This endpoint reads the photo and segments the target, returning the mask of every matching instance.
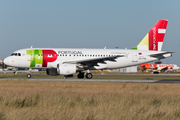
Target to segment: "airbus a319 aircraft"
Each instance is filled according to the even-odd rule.
[[[110,69],[114,69],[137,65],[162,59],[172,56],[172,52],[161,51],[168,21],[169,20],[159,20],[154,26],[147,34],[137,46],[131,49],[86,49],[52,48],[30,48],[18,50],[14,52],[8,57],[3,60],[6,65],[21,68],[29,68],[46,69],[48,75],[63,75],[66,77],[71,77],[74,73],[78,72],[77,78],[81,79],[85,77],[90,80],[93,76],[90,72],[92,70]],[[32,75],[28,72],[27,76],[29,79]]]

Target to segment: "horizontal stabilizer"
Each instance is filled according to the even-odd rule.
[[[170,56],[168,55],[172,56],[172,53],[175,53],[173,52],[164,52],[162,53],[152,54],[148,56],[154,57],[158,57],[156,58],[162,57],[166,57],[166,55]]]

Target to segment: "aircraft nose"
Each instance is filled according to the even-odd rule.
[[[10,66],[10,65],[12,61],[10,58],[11,57],[6,57],[3,61],[3,63],[9,66]]]

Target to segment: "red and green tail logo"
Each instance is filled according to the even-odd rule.
[[[161,51],[162,47],[165,34],[167,25],[168,24],[168,20],[159,20],[153,27],[146,35],[138,45],[134,48],[132,49],[141,50],[148,50]]]

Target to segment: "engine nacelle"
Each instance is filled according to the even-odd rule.
[[[77,67],[76,69],[76,64],[57,64],[57,73],[61,75],[70,75],[76,73]]]

